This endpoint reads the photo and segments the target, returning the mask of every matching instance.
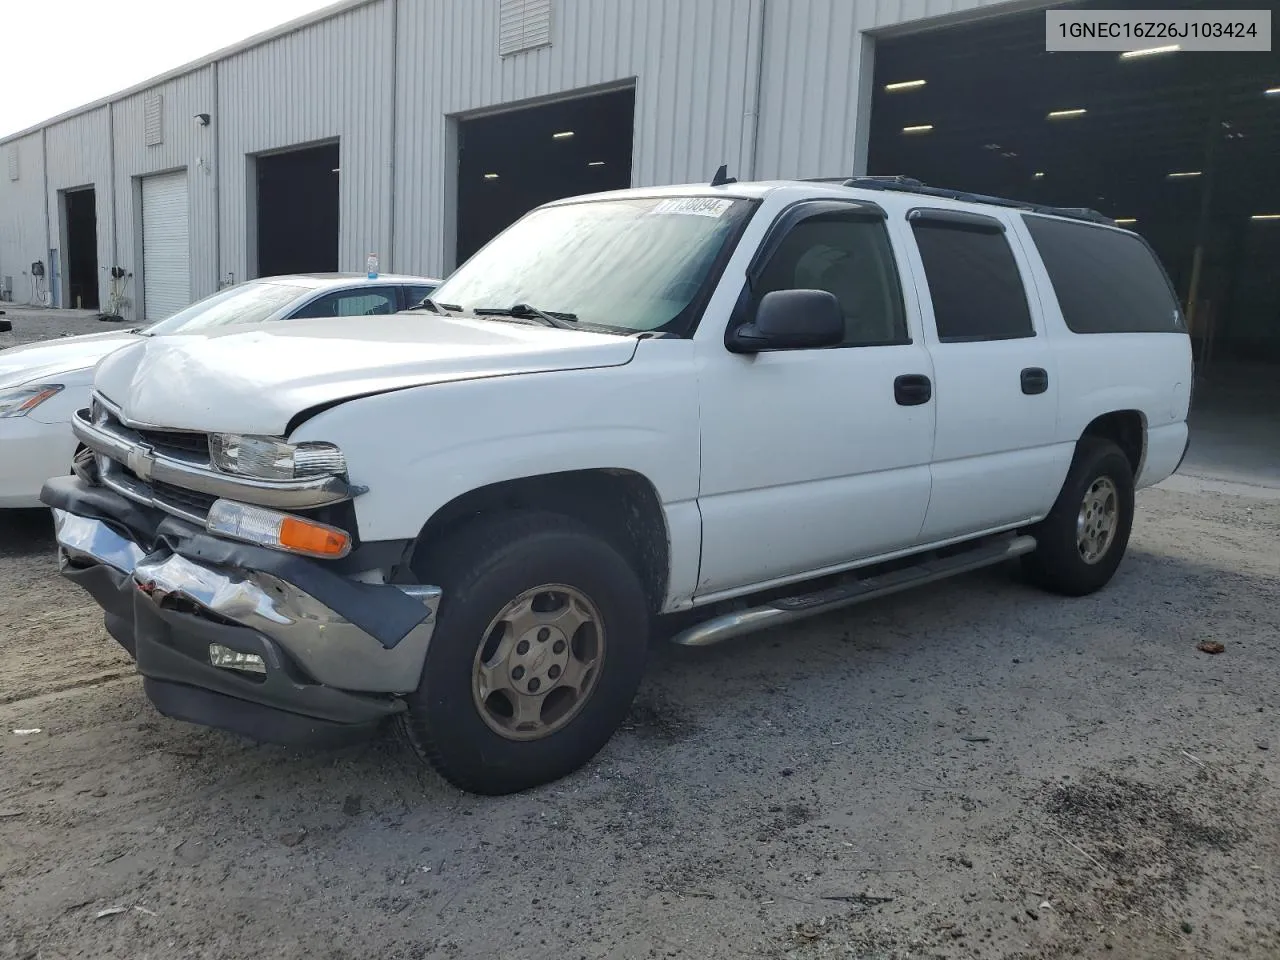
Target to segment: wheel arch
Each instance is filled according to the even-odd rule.
[[[1140,476],[1146,457],[1147,418],[1141,410],[1132,409],[1110,411],[1096,417],[1085,426],[1080,438],[1093,437],[1112,441],[1119,447],[1129,461],[1135,480]]]
[[[629,469],[596,468],[541,474],[496,482],[465,492],[441,506],[423,525],[412,546],[415,557],[426,544],[439,542],[484,513],[501,510],[537,509],[570,517],[588,526],[620,552],[639,574],[651,611],[660,611],[667,595],[670,573],[670,537],[666,514],[655,485],[645,476]]]

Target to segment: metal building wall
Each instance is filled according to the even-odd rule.
[[[340,270],[362,270],[366,254],[387,249],[390,239],[386,211],[390,205],[391,52],[392,0],[379,0],[232,56],[218,63],[218,87],[221,232],[221,274],[232,273],[236,282],[251,276],[254,260],[249,231],[256,221],[251,212],[257,191],[246,155],[335,140],[340,142]],[[208,266],[193,264],[193,271],[204,272]]]
[[[396,183],[396,270],[436,272],[451,267],[454,208],[452,202],[457,163],[456,123],[448,118],[539,98],[549,98],[585,88],[636,81],[636,103],[633,184],[641,185],[709,179],[720,162],[740,171],[749,147],[744,136],[755,87],[748,77],[749,52],[754,46],[748,9],[757,9],[758,0],[552,0],[552,45],[505,58],[498,57],[498,0],[399,0]]]
[[[92,186],[95,191],[99,299],[103,304],[108,294],[108,270],[113,261],[112,234],[114,220],[111,199],[111,165],[109,108],[104,106],[46,127],[46,153],[50,246],[58,250],[60,260],[65,262],[66,254],[59,193],[67,189]],[[65,270],[60,262],[58,282],[65,288]],[[50,270],[50,290],[60,298]],[[60,306],[74,306],[58,299]]]
[[[0,147],[0,277],[12,277],[14,302],[23,303],[31,300],[30,264],[36,260],[47,261],[43,181],[44,175],[44,160],[41,134],[37,132],[9,142]],[[18,180],[9,180],[9,156],[16,152],[18,167]]]
[[[186,169],[189,194],[191,258],[191,299],[198,299],[216,291],[217,268],[215,254],[216,233],[215,126],[218,121],[214,107],[214,66],[208,66],[133,95],[112,104],[114,135],[116,215],[117,233],[116,262],[134,275],[124,289],[130,303],[123,313],[130,321],[137,318],[142,296],[141,178],[148,175]],[[145,135],[145,101],[153,93],[162,96],[162,143],[147,146]],[[193,117],[203,112],[211,115],[210,127],[199,126]]]

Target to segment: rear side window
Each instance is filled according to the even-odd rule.
[[[1045,265],[1066,324],[1074,333],[1161,332],[1185,332],[1184,323],[1168,278],[1152,250],[1137,236],[1101,227],[1028,215],[1023,218]]]
[[[1021,277],[1004,232],[927,218],[912,219],[912,228],[924,267],[939,339],[944,342],[1000,340],[1034,336],[1034,330]]]

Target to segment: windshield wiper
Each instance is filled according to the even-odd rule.
[[[578,318],[576,314],[556,311],[550,312],[541,310],[526,303],[517,303],[508,308],[476,308],[471,311],[477,316],[507,316],[518,319],[535,319],[547,326],[565,329],[577,329]]]
[[[462,308],[460,305],[438,303],[429,296],[423,299],[409,309],[428,309],[435,313],[447,316],[449,311],[461,312]]]

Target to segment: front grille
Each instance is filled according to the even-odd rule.
[[[159,481],[151,481],[150,486],[157,501],[162,504],[170,504],[195,515],[202,516],[206,515],[216,500],[215,496],[190,490]]]
[[[91,407],[92,419],[121,440],[149,447],[157,454],[191,463],[208,464],[210,459],[208,434],[188,431],[137,428],[123,423],[112,407],[102,403],[95,395]],[[191,518],[204,518],[217,497],[163,482],[142,479],[125,463],[103,457],[106,462],[103,474],[109,485],[114,481],[117,490],[144,502],[150,501],[154,505],[171,513],[184,514]]]
[[[158,452],[186,458],[194,456],[204,462],[208,461],[210,452],[208,435],[203,433],[180,431],[139,430],[134,431],[140,436],[141,440],[152,447]]]

